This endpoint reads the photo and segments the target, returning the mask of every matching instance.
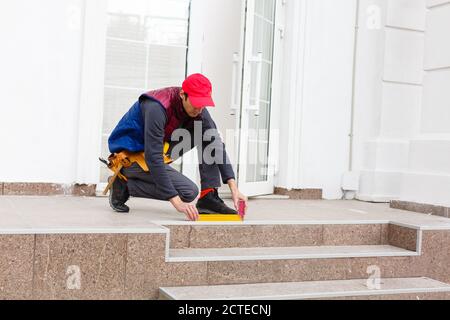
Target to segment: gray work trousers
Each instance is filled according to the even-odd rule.
[[[145,172],[138,164],[134,163],[131,167],[122,169],[122,173],[128,179],[128,183],[127,183],[130,196],[139,198],[143,198],[167,201],[167,195],[162,193],[158,187],[157,177],[155,177],[149,172]],[[167,164],[166,166],[169,178],[183,201],[189,203],[194,201],[197,197],[199,193],[197,185],[192,181],[181,173],[177,171]],[[221,185],[221,177],[218,165],[214,164],[206,164],[204,163],[199,165],[202,190],[213,188],[219,188]],[[175,145],[171,145],[171,151]]]

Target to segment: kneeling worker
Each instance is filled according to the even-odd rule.
[[[126,213],[130,210],[126,203],[130,196],[135,197],[169,201],[178,212],[185,214],[190,221],[197,221],[200,214],[237,214],[239,200],[247,202],[247,198],[238,190],[233,169],[223,143],[218,133],[217,128],[206,107],[214,107],[211,82],[202,74],[194,74],[187,78],[181,87],[164,88],[143,94],[119,123],[109,138],[109,148],[111,153],[109,167],[117,174],[109,179],[110,197],[110,205],[114,211]],[[200,198],[196,205],[191,203],[198,198],[199,190],[191,180],[172,168],[169,164],[194,147],[198,147],[201,188]],[[229,208],[219,196],[217,190],[223,183],[228,184],[236,210]],[[190,141],[180,141],[178,128],[189,133]],[[206,150],[210,150],[214,161],[208,160]],[[179,148],[182,143],[184,148]]]

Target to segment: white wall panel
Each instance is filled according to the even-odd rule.
[[[432,9],[428,13],[425,47],[425,69],[433,69],[445,67],[450,67],[450,43],[449,39],[450,25],[450,4]]]
[[[420,121],[420,115],[422,103],[422,87],[409,85],[400,84],[384,83],[383,88],[382,114],[381,117],[381,135],[383,138],[400,139],[408,140],[417,132]]]
[[[425,14],[424,10],[426,6],[426,0],[388,0],[388,8],[387,25],[396,27],[403,28],[418,30],[425,30]]]
[[[40,1],[26,0],[3,0],[0,5],[0,36],[1,42],[0,63],[0,115],[0,149],[7,152],[7,157],[0,158],[0,181],[11,182],[44,182],[69,183],[75,180],[77,159],[78,121],[80,98],[80,76],[81,72],[84,0],[44,0]]]
[[[386,35],[386,45],[384,71],[384,80],[391,81],[408,83],[421,84],[423,79],[424,37],[422,33],[393,29],[388,29]]]
[[[426,73],[424,84],[424,98],[422,110],[422,114],[421,131],[424,133],[450,133],[450,69],[444,69]]]

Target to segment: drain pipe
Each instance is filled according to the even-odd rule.
[[[355,116],[355,109],[356,87],[357,57],[358,49],[359,23],[360,0],[356,0],[355,26],[354,41],[353,61],[352,80],[352,87],[351,110],[351,126],[349,136],[349,162],[348,171],[343,175],[342,184],[341,188],[343,193],[342,198],[343,200],[346,199],[350,200],[356,198],[356,193],[359,189],[359,175],[353,172],[353,157],[354,149],[353,144],[354,140]]]
[[[351,113],[351,127],[349,137],[350,139],[349,168],[350,173],[353,169],[353,154],[354,150],[353,146],[354,138],[354,132],[355,110],[356,83],[357,61],[358,45],[359,27],[360,29],[359,22],[360,0],[356,0],[356,6],[355,29],[354,42],[353,63],[352,86],[352,90]]]

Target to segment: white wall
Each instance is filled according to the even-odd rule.
[[[75,180],[76,170],[76,147],[78,136],[78,117],[80,90],[80,82],[84,0],[42,0],[38,1],[20,0],[5,0],[1,2],[0,19],[0,37],[1,41],[0,62],[0,145],[3,155],[0,159],[0,182],[43,182],[70,183]]]
[[[399,197],[404,171],[408,168],[409,152],[409,140],[416,133],[422,95],[422,83],[425,19],[425,0],[365,0],[361,3],[357,66],[355,113],[355,135],[353,160],[354,166],[353,170],[360,173],[360,188],[357,197],[362,200],[375,201],[388,201]],[[377,10],[380,14],[380,28],[375,27],[377,23],[371,23]]]
[[[323,197],[327,199],[342,198],[341,185],[342,174],[349,169],[349,140],[351,111],[353,56],[356,8],[356,1],[314,0],[287,0],[286,37],[284,86],[281,120],[280,166],[275,185],[289,189],[316,188],[324,189]]]
[[[418,133],[411,138],[410,145],[408,166],[403,177],[400,195],[401,200],[439,205],[450,206],[450,89],[450,42],[449,38],[450,22],[450,0],[426,0],[427,10],[425,36],[424,77],[423,100],[419,113]]]
[[[362,200],[382,202],[397,199],[423,203],[449,205],[450,177],[450,96],[447,89],[450,84],[450,54],[448,36],[450,12],[450,1],[400,0],[388,0],[386,1],[363,1],[362,11],[369,2],[377,2],[381,9],[383,27],[380,32],[371,32],[360,28],[356,100],[354,170],[360,173],[360,189],[357,197]],[[375,64],[371,66],[370,59],[375,59]]]
[[[450,93],[450,47],[448,37],[450,18],[450,0],[360,0],[359,23],[357,38],[356,72],[351,170],[359,176],[359,191],[356,198],[367,201],[386,202],[393,199],[446,205],[450,204]],[[285,89],[281,127],[280,168],[277,177],[277,186],[288,188],[323,188],[325,199],[340,198],[341,177],[349,165],[348,133],[350,129],[351,79],[353,42],[352,37],[354,2],[305,1],[288,1],[284,85]]]
[[[448,34],[450,27],[450,0],[361,0],[356,67],[355,113],[352,169],[360,175],[359,200],[386,201],[394,199],[435,204],[450,205],[450,57]],[[84,0],[4,0],[0,6],[0,36],[2,49],[0,53],[0,147],[6,156],[0,158],[0,182],[44,182],[63,183],[86,182],[97,174],[95,168],[83,170],[85,161],[95,161],[97,141],[89,148],[82,147],[90,137],[79,132],[87,123],[79,121],[80,113],[89,114],[89,105],[80,102],[80,91],[89,96],[89,90],[80,86],[82,70],[90,67],[83,59]],[[352,87],[353,48],[356,1],[314,0],[287,0],[284,56],[283,99],[277,127],[281,128],[280,159],[276,179],[276,186],[288,188],[322,188],[326,199],[341,198],[341,175],[348,170]],[[231,48],[221,47],[220,37],[213,38],[219,29],[209,28],[202,39],[195,39],[195,43],[203,45],[202,58],[197,54],[197,63],[191,66],[191,72],[199,70],[208,74],[225,90],[217,92],[216,99],[223,108],[217,116],[224,118],[227,127],[233,127],[234,118],[228,116],[231,75],[231,61],[218,65],[239,47],[238,38]],[[237,33],[239,17],[230,9],[221,18],[236,22],[233,33]],[[77,157],[78,150],[93,151]],[[214,56],[214,50],[220,50],[221,55]],[[379,14],[379,29],[375,20]],[[232,44],[233,38],[228,36],[227,41]],[[229,30],[223,29],[224,37]]]

